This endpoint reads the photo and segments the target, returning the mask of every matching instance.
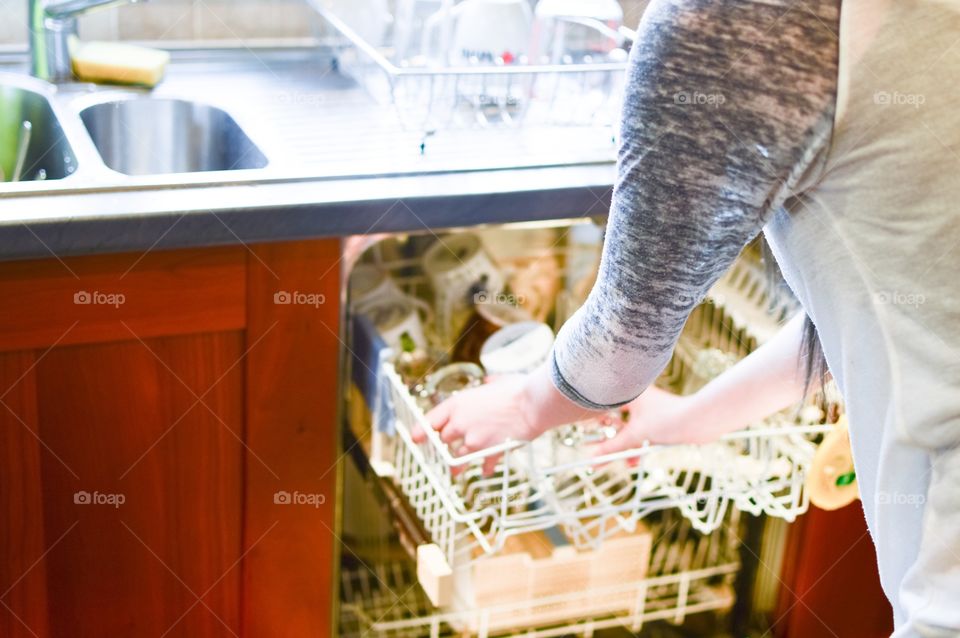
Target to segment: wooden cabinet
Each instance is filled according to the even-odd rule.
[[[99,637],[331,636],[335,593],[340,325],[340,247],[338,239],[273,244],[0,263],[0,533],[0,637]]]
[[[827,512],[813,506],[791,526],[780,581],[780,599],[771,634],[779,638],[888,638],[893,631],[892,610],[881,589],[874,546],[868,532],[860,500],[841,509]]]

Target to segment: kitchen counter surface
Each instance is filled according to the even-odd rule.
[[[611,129],[542,127],[440,131],[430,135],[402,126],[392,106],[377,104],[360,86],[338,73],[329,56],[315,48],[296,49],[191,51],[176,52],[165,81],[151,93],[157,97],[185,98],[221,107],[231,115],[268,158],[264,169],[132,177],[109,170],[102,162],[78,115],[83,107],[109,98],[122,90],[77,83],[48,88],[48,96],[78,159],[78,170],[66,179],[0,184],[0,260],[281,240],[385,232],[427,232],[433,229],[493,223],[523,222],[606,215],[614,174],[615,147]],[[0,81],[25,83],[26,61],[16,57],[0,61]]]

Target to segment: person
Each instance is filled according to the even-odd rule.
[[[751,1],[653,0],[643,15],[630,57],[623,108],[618,168],[598,279],[584,306],[560,329],[549,363],[519,382],[510,378],[458,394],[429,413],[428,420],[458,455],[511,439],[530,439],[550,428],[630,403],[630,421],[600,452],[629,448],[645,442],[704,442],[801,399],[806,384],[799,360],[804,318],[791,320],[779,335],[694,395],[682,398],[648,388],[667,363],[687,316],[750,240],[763,231],[787,282],[816,328],[830,372],[840,388],[849,418],[856,473],[868,526],[877,549],[881,583],[894,608],[895,636],[960,636],[960,334],[960,298],[955,294],[960,263],[960,82],[960,3],[955,0],[755,0]]]

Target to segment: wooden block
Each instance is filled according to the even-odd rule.
[[[493,631],[516,629],[629,610],[634,606],[636,590],[624,586],[644,580],[647,572],[652,541],[650,533],[642,527],[633,533],[613,532],[598,550],[579,551],[573,546],[554,547],[542,532],[519,535],[508,540],[501,554],[477,560],[471,567],[472,609],[482,609],[515,603],[528,603],[509,611],[489,614],[487,629]],[[543,602],[552,597],[566,597],[560,602]],[[465,629],[475,631],[479,628],[471,626]]]
[[[420,583],[431,602],[437,607],[448,605],[453,601],[453,572],[440,547],[433,543],[417,546],[417,575]]]
[[[509,553],[478,561],[472,568],[472,583],[475,600],[478,606],[493,606],[510,603],[528,598],[530,585],[529,578],[532,572],[533,561],[527,553]]]

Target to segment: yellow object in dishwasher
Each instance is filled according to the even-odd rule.
[[[170,57],[168,52],[130,44],[98,41],[82,42],[76,39],[71,39],[70,50],[74,74],[81,80],[100,83],[132,84],[153,87],[162,79]]]

